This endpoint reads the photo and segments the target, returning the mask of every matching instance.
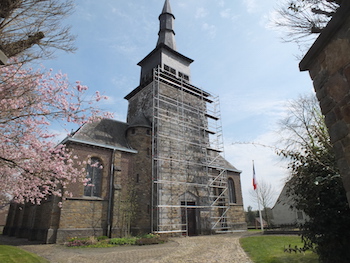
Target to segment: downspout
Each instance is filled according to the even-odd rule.
[[[107,235],[110,239],[112,237],[113,219],[112,213],[113,213],[114,192],[114,165],[115,153],[115,149],[113,149],[112,156],[111,164],[110,169],[110,173],[109,192],[108,205],[107,222],[108,226],[107,227]]]

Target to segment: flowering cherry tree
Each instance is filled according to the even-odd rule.
[[[75,163],[77,158],[62,145],[55,143],[55,134],[49,132],[50,125],[55,122],[62,123],[73,123],[79,125],[99,117],[111,117],[110,113],[102,113],[95,107],[95,103],[106,98],[97,92],[93,98],[88,101],[84,100],[88,88],[77,81],[74,86],[69,83],[67,77],[61,73],[55,74],[51,71],[34,71],[17,64],[0,68],[0,128],[1,132],[0,141],[0,196],[10,197],[19,202],[29,202],[37,204],[53,195],[61,197],[68,194],[64,189],[71,182],[84,181],[85,176],[84,169],[77,169]]]

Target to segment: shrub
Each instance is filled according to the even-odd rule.
[[[70,239],[70,241],[69,241],[65,244],[67,247],[71,247],[86,246],[88,245],[88,241],[85,237],[85,239]]]
[[[101,236],[97,237],[98,242],[99,241],[106,240],[109,238],[106,236]]]
[[[145,234],[140,237],[142,238],[152,238],[159,237],[159,235],[158,234],[148,233],[150,234]]]
[[[118,245],[135,245],[136,243],[137,238],[133,237],[126,237],[124,238],[114,238],[110,239],[109,244]]]
[[[94,245],[98,242],[96,238],[92,236],[90,237],[84,237],[80,238],[74,237],[69,239],[67,243],[65,243],[66,246],[71,247],[85,246]]]
[[[144,245],[159,244],[166,243],[167,239],[156,234],[147,234],[140,237],[133,237],[115,238],[109,239],[105,236],[93,237],[95,236],[79,238],[77,237],[69,238],[65,245],[68,247],[106,247],[126,245]]]

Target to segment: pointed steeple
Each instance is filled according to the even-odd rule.
[[[128,100],[137,94],[142,89],[152,81],[154,76],[154,69],[158,67],[175,75],[187,82],[190,82],[191,77],[190,68],[190,64],[194,61],[176,51],[175,38],[174,39],[175,34],[173,28],[173,23],[175,18],[171,10],[169,0],[165,0],[164,6],[162,12],[159,17],[160,25],[159,36],[157,46],[144,58],[138,64],[141,68],[140,85],[125,97]]]
[[[173,14],[172,13],[171,8],[169,0],[166,0],[163,7],[162,14],[165,13]]]
[[[172,13],[169,0],[166,0],[161,14],[159,17],[160,25],[160,29],[158,34],[159,36],[157,44],[158,47],[161,43],[169,47],[174,50],[176,50],[175,35],[175,31],[174,33],[173,26],[175,17]]]

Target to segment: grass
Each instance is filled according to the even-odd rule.
[[[13,246],[1,245],[0,246],[0,262],[3,263],[47,263],[49,262],[45,259],[40,257],[34,254],[21,249]]]
[[[314,253],[310,251],[306,251],[305,253],[290,253],[284,252],[284,248],[288,248],[290,244],[293,249],[296,245],[299,248],[303,247],[300,237],[296,236],[256,236],[241,238],[240,241],[241,245],[245,251],[250,257],[254,263],[318,263],[318,256]]]
[[[251,233],[259,233],[260,232],[261,233],[262,232],[261,229],[248,229],[248,232]]]

